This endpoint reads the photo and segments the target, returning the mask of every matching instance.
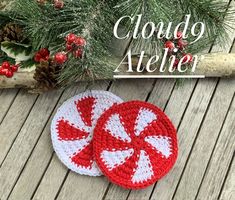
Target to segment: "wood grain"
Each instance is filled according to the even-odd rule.
[[[3,89],[4,90],[0,90],[0,112],[1,110],[0,115],[0,125],[5,116],[12,104],[15,98],[18,93],[18,90],[16,89],[9,90]]]
[[[24,199],[30,199],[36,189],[39,182],[46,168],[50,161],[53,151],[53,149],[51,145],[50,132],[50,126],[53,115],[54,116],[55,112],[57,109],[64,101],[80,92],[84,91],[86,87],[86,83],[78,87],[76,86],[69,88],[64,92],[57,105],[50,119],[46,125],[41,136],[40,137],[38,142],[34,148],[34,150],[32,154],[29,158],[25,166],[23,171],[20,176],[12,192],[11,191],[10,199],[17,199],[15,198]]]
[[[174,191],[177,185],[178,180],[179,180],[188,156],[191,150],[194,141],[197,136],[197,133],[200,127],[200,124],[203,119],[209,103],[214,91],[216,84],[215,85],[216,80],[199,80],[199,81],[187,108],[178,130],[179,150],[178,160],[177,160],[176,164],[172,170],[169,175],[168,175],[163,179],[158,182],[155,188],[151,197],[152,200],[159,199],[170,199],[173,197]],[[184,95],[180,97],[184,100]]]
[[[0,145],[0,164],[2,163],[10,148],[18,134],[19,130],[21,129],[24,124],[27,117],[32,108],[37,97],[36,95],[31,95],[26,92],[21,90],[17,96],[12,104],[10,109],[7,113],[5,117],[0,126],[0,138],[1,136]],[[11,97],[6,96],[6,100],[3,100],[3,102],[7,100],[14,99],[15,95],[14,93]]]
[[[24,124],[19,133],[15,141],[1,167],[0,174],[0,185],[1,185],[0,189],[1,199],[6,199],[10,193],[12,188],[17,180],[23,168],[25,163],[30,155],[48,119],[51,113],[54,108],[56,102],[57,102],[61,92],[57,91],[55,92],[47,93],[43,95],[38,98],[33,108]],[[14,127],[14,125],[8,122],[8,126]],[[17,114],[17,110],[13,110],[16,112]],[[7,138],[5,135],[3,138]]]
[[[232,164],[227,178],[223,189],[221,195],[220,200],[234,200],[235,198],[235,159],[233,159],[233,163]]]
[[[229,112],[217,142],[210,161],[204,176],[203,182],[201,183],[199,192],[198,193],[197,198],[198,200],[202,200],[206,199],[209,200],[218,199],[226,174],[229,169],[230,164],[233,157],[234,152],[235,148],[235,136],[234,132],[235,128],[235,99],[233,99],[233,101],[229,109]]]
[[[224,121],[225,116],[226,117],[235,89],[235,79],[230,80],[222,80],[219,84],[209,109],[204,120],[198,136],[189,159],[178,187],[175,194],[174,199],[186,199],[190,200],[195,198],[202,179],[205,170],[210,158],[212,152]]]

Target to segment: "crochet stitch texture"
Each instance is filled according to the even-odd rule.
[[[103,91],[88,91],[78,95],[66,101],[58,110],[52,121],[51,128],[51,136],[54,149],[56,153],[59,158],[68,168],[77,173],[87,175],[94,176],[98,176],[102,175],[102,174],[94,160],[93,155],[93,148],[92,143],[93,135],[93,131],[97,121],[103,112],[113,105],[122,102],[122,99],[109,92]]]
[[[176,131],[170,120],[168,118],[160,109],[153,105],[145,102],[137,101],[132,101],[113,106],[105,112],[99,119],[94,131],[94,138],[93,143],[95,159],[102,172],[114,183],[128,189],[141,189],[149,186],[154,183],[168,173],[173,166],[177,158],[178,151]]]

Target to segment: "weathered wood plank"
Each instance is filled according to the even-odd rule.
[[[235,78],[230,80],[221,80],[217,88],[216,92],[209,109],[198,136],[187,164],[181,179],[178,187],[176,191],[174,199],[195,199],[197,192],[208,162],[209,160],[222,126],[232,99],[235,89]]]
[[[168,103],[168,99],[164,98],[162,98],[166,100],[163,109],[166,105],[165,112],[169,117],[172,121],[176,128],[179,126],[182,117],[187,106],[193,91],[196,84],[197,80],[193,79],[195,80],[188,80],[183,83],[183,85],[175,87],[171,96]],[[138,191],[134,191],[133,189],[129,195],[128,199],[133,200],[137,199],[140,200],[145,200],[149,199],[151,193],[154,187],[155,186],[150,186],[150,187],[144,190]],[[158,101],[154,102],[151,103],[158,105]],[[151,96],[155,96],[159,94],[156,94],[152,93]],[[161,96],[158,97],[161,98]],[[184,98],[181,97],[183,96]]]
[[[87,200],[85,199],[93,200],[97,200],[102,199],[102,195],[104,194],[109,183],[108,182],[103,176],[101,177],[97,177],[81,176],[77,174],[73,173],[70,173],[62,189],[57,199],[60,200],[68,199],[73,200],[82,199]]]
[[[0,198],[3,200],[7,198],[11,191],[11,190],[20,174],[22,169],[38,139],[51,113],[61,94],[61,91],[55,91],[40,96],[37,100],[24,125],[20,131],[11,149],[3,163],[0,172]],[[9,126],[12,126],[12,124],[8,122]],[[16,110],[13,111],[16,112]]]
[[[234,132],[235,128],[235,99],[233,99],[233,102],[231,106],[227,117],[225,123],[221,132],[217,143],[214,151],[211,157],[211,160],[208,167],[204,178],[197,196],[197,199],[201,200],[208,199],[206,200],[211,200],[218,199],[220,192],[222,186],[228,169],[232,159],[235,148],[235,136]]]
[[[144,81],[136,80],[118,80],[114,82],[113,83],[110,89],[110,91],[119,96],[125,101],[138,100],[143,100],[143,102],[151,91],[154,83],[154,80],[150,79],[148,79]]]
[[[5,116],[8,110],[12,104],[18,92],[18,90],[16,89],[9,90],[4,89],[0,90],[0,125]]]
[[[179,185],[175,193],[175,199],[190,198],[194,199],[203,176],[205,169],[206,171],[206,166],[211,154],[211,152],[214,146],[219,133],[218,129],[222,126],[224,117],[225,117],[227,110],[233,94],[234,90],[233,80],[222,80],[219,85],[215,96],[213,100],[214,105],[212,106],[207,114],[207,122],[204,121],[202,128],[200,132],[191,156],[182,177],[182,181],[180,181]],[[225,44],[223,48],[220,46],[214,46],[211,52],[216,52],[221,51],[229,53],[233,45],[234,37],[235,33],[235,29],[227,34],[232,42]],[[208,138],[209,142],[209,147],[205,138]],[[235,2],[232,1],[231,3],[235,8]],[[216,115],[218,118],[214,121]],[[226,2],[230,2],[231,1],[223,0]],[[222,109],[221,105],[225,105]],[[210,131],[213,134],[209,135]],[[202,152],[203,147],[205,151]],[[198,170],[198,164],[200,167]],[[190,178],[186,177],[190,175]],[[235,24],[232,26],[235,27]],[[200,162],[203,160],[203,163]],[[221,95],[220,97],[217,95]],[[193,173],[193,175],[189,174]]]
[[[174,87],[176,83],[177,82],[173,79],[158,79],[150,96],[148,100],[148,102],[152,103],[156,105],[163,110],[164,110],[169,99],[173,91]]]
[[[234,200],[235,198],[235,159],[234,159],[231,167],[227,178],[223,189],[221,195],[220,200]]]
[[[97,200],[102,198],[108,186],[109,182],[105,179],[102,177],[96,178],[78,177],[78,175],[73,173],[70,173],[67,178],[61,191],[58,197],[58,199],[65,199],[69,198],[72,199],[76,199],[80,196],[85,198],[83,199],[91,199]],[[145,100],[152,88],[152,86],[154,82],[153,80],[148,80],[144,83],[137,80],[126,80],[124,81],[117,81],[113,83],[110,89],[110,91],[119,96],[125,100],[131,100],[136,99]],[[81,186],[78,191],[77,189],[76,191],[77,186],[77,185]]]
[[[46,200],[55,199],[56,196],[62,183],[65,178],[65,174],[66,175],[68,171],[66,167],[60,162],[55,154],[54,153],[51,161],[47,169],[46,170],[45,174],[42,179],[39,183],[40,184],[37,189],[32,199],[37,200]]]
[[[8,112],[5,117],[0,126],[0,138],[1,136],[0,145],[0,166],[7,154],[19,131],[23,125],[25,121],[25,120],[29,113],[37,97],[38,96],[29,94],[25,91],[21,90],[18,94],[11,106],[10,110]]]
[[[203,80],[199,80],[199,81],[191,99],[178,130],[179,152],[178,158],[176,163],[174,167],[170,173],[163,179],[158,182],[153,192],[151,199],[172,199],[176,186],[182,172],[189,153],[191,149],[192,145],[200,126],[201,121],[202,121],[209,103],[213,93],[216,86],[216,80],[210,79]],[[180,97],[184,99],[184,96]]]
[[[10,199],[30,199],[36,189],[39,182],[44,172],[50,161],[52,154],[53,150],[51,146],[50,131],[50,126],[53,115],[54,116],[55,112],[56,111],[54,111],[41,136],[38,142],[35,147],[33,152],[29,159],[14,188],[9,198]],[[63,94],[59,101],[55,110],[66,100],[71,97],[79,93],[84,91],[86,87],[86,86],[85,82],[84,84],[80,84],[79,87],[75,86],[68,88]]]
[[[57,154],[54,154],[50,163],[38,187],[33,196],[33,199],[46,199],[51,200],[49,199],[54,199],[59,191],[64,181],[65,178],[66,180],[66,175],[68,172],[68,170],[59,160],[56,155]],[[96,84],[91,87],[91,89],[103,90],[107,89],[109,83],[107,82],[97,82]],[[50,143],[50,152],[46,151],[51,157],[52,154],[52,146]],[[76,179],[81,179],[82,181],[84,177],[76,174]],[[87,186],[86,184],[83,185]],[[73,174],[71,173],[69,173],[69,174]]]

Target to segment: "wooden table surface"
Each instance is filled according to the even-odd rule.
[[[92,89],[106,90],[110,91],[126,100],[138,99],[150,102],[162,108],[178,129],[179,153],[177,163],[168,175],[154,185],[144,190],[137,191],[125,190],[111,183],[104,177],[95,178],[76,174],[67,169],[58,159],[53,150],[50,137],[50,126],[51,120],[57,108],[67,99],[87,89],[86,83],[81,83],[64,91],[60,90],[51,92],[41,95],[32,95],[21,89],[0,90],[0,199],[26,200],[30,199],[45,200],[59,199],[74,200],[149,200],[189,200],[193,199],[204,200],[235,200],[235,161],[234,157],[235,145],[235,78],[227,79],[213,78],[215,79],[197,79],[185,80],[179,85],[175,79],[122,80],[110,82],[98,82],[92,86]],[[231,42],[222,49],[218,46],[213,46],[211,52],[235,52],[235,31],[231,35]]]

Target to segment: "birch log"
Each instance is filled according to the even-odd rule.
[[[201,55],[199,61],[196,72],[193,74],[200,75],[204,75],[207,77],[234,77],[235,75],[235,53],[230,54],[222,53],[213,53],[209,54]],[[7,78],[3,76],[0,76],[0,88],[27,88],[32,90],[37,89],[38,83],[34,79],[33,77],[35,72],[34,70],[30,72],[21,72],[15,73],[13,78]],[[102,76],[101,78],[98,80],[102,80]],[[111,80],[114,77],[110,77]],[[77,80],[79,81],[77,82],[81,81],[83,80]]]
[[[30,72],[26,72],[24,71],[15,73],[13,77],[11,78],[7,78],[3,76],[0,76],[0,88],[22,88],[35,89],[37,86],[37,82],[33,77],[35,72],[34,70]]]
[[[205,75],[207,77],[224,77],[235,76],[235,55],[234,53],[230,54],[224,53],[210,53],[212,54],[201,55],[200,60],[197,67],[195,74]]]

